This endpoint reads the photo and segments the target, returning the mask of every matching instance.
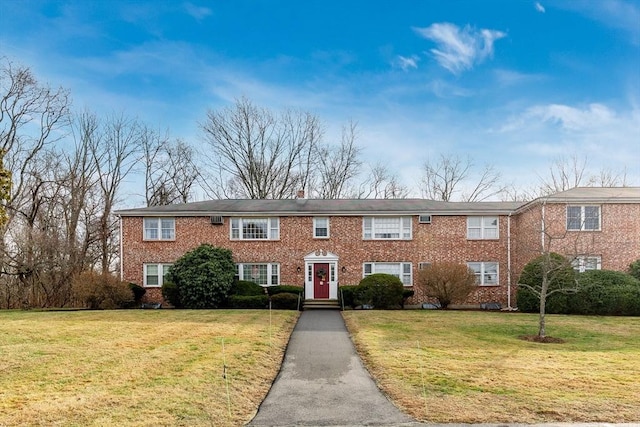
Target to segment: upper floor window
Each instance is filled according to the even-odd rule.
[[[467,239],[499,239],[498,222],[498,216],[469,216],[467,219]]]
[[[242,240],[279,240],[279,218],[232,218],[230,222],[231,226],[231,239]]]
[[[162,287],[167,280],[167,274],[172,264],[144,264],[143,269],[144,267],[144,281],[143,286],[148,287]]]
[[[490,286],[498,284],[498,262],[468,262],[467,266],[474,271],[476,278],[476,283],[481,286]]]
[[[572,260],[572,264],[573,268],[577,271],[582,272],[589,270],[597,270],[601,269],[601,256],[577,256]]]
[[[329,238],[329,218],[325,217],[314,217],[313,222],[314,238]]]
[[[386,239],[393,240],[412,240],[412,217],[408,216],[402,217],[363,217],[363,239],[366,240]]]
[[[238,278],[241,280],[251,281],[263,286],[278,285],[280,282],[280,271],[279,264],[275,263],[237,263],[238,273]]]
[[[363,264],[363,276],[365,277],[372,274],[381,273],[390,274],[400,278],[404,286],[412,286],[412,264],[405,262],[371,262]]]
[[[144,240],[175,240],[175,218],[144,218]]]
[[[574,231],[595,231],[600,230],[601,225],[600,216],[600,206],[567,206],[567,230]]]

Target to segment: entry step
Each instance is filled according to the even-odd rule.
[[[338,310],[341,308],[338,299],[308,299],[304,301],[303,310],[322,309],[329,309]]]

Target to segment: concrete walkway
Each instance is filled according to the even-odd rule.
[[[483,424],[421,424],[399,411],[380,391],[362,364],[350,339],[340,312],[336,310],[315,310],[302,313],[291,336],[280,372],[270,391],[249,426],[379,426],[400,427],[435,426],[458,427],[470,426],[477,427],[602,427],[640,426],[640,423],[617,424],[613,423],[603,423]]]
[[[398,410],[380,391],[362,364],[350,339],[340,312],[336,310],[312,310],[302,312],[290,339],[281,370],[266,398],[261,405],[256,416],[248,426],[375,426],[408,426],[415,425],[412,419]]]

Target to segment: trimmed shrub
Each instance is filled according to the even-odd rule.
[[[231,290],[236,272],[236,268],[231,251],[227,249],[214,247],[208,244],[202,244],[197,248],[186,253],[173,264],[168,273],[168,277],[178,288],[180,304],[185,308],[196,309],[218,308],[226,303]]]
[[[232,286],[231,293],[233,295],[246,296],[265,295],[265,288],[252,281],[239,280]]]
[[[407,301],[407,300],[415,295],[415,291],[412,289],[404,289],[403,291],[403,295],[401,307],[403,310]]]
[[[467,265],[450,262],[438,262],[430,265],[425,269],[418,271],[416,279],[416,285],[422,289],[424,294],[428,297],[437,299],[441,307],[445,310],[451,303],[463,303],[473,291],[477,289],[476,281],[474,272]]]
[[[399,278],[393,275],[381,273],[376,273],[368,276],[361,280],[354,294],[354,301],[356,305],[368,305],[378,309],[391,309],[400,308],[402,303],[404,287]]]
[[[289,293],[285,292],[281,292],[271,296],[271,305],[272,309],[298,310],[298,301],[299,297],[298,294]]]
[[[146,289],[145,288],[134,283],[129,283],[129,286],[134,296],[134,303],[139,304],[146,293]]]
[[[576,272],[567,259],[562,255],[555,253],[548,253],[540,256],[529,262],[523,269],[518,283],[527,285],[539,292],[542,286],[544,271],[548,273],[549,286],[547,292],[554,290],[560,290],[547,297],[545,313],[568,313],[571,298],[577,289]],[[518,286],[516,298],[518,309],[523,312],[540,312],[540,297],[532,290],[524,286]]]
[[[354,297],[357,286],[355,285],[351,285],[347,286],[341,286],[338,291],[341,292],[342,301],[345,307],[355,308],[356,304],[355,305]]]
[[[279,285],[275,286],[270,286],[266,287],[268,294],[272,296],[282,293],[289,293],[298,295],[303,293],[304,288],[299,286],[285,285]]]
[[[633,262],[633,263],[629,265],[628,273],[635,278],[639,280],[640,280],[640,259]]]
[[[134,294],[127,282],[123,282],[111,274],[102,274],[92,271],[86,271],[81,273],[72,279],[72,290],[76,299],[82,302],[85,307],[93,309],[108,309],[125,308],[134,302]]]
[[[264,294],[262,295],[231,295],[228,300],[230,308],[239,309],[264,309],[268,307],[268,296]]]
[[[178,287],[173,282],[166,280],[163,285],[161,290],[163,298],[167,301],[175,308],[183,308],[180,298],[180,293]]]
[[[591,270],[577,275],[580,286],[579,292],[571,298],[567,313],[572,314],[599,315],[640,315],[640,281],[628,274],[619,271],[601,270]]]

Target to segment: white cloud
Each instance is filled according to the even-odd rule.
[[[535,2],[535,6],[534,4],[536,10],[541,13],[545,13],[546,11],[543,5],[539,2]]]
[[[637,1],[615,0],[602,0],[598,1],[586,0],[573,0],[566,2],[558,2],[556,7],[572,10],[584,15],[611,28],[615,28],[629,35],[631,42],[637,45],[640,45],[640,6]]]
[[[420,59],[417,55],[413,55],[409,57],[405,57],[400,55],[397,58],[396,65],[402,69],[402,70],[406,71],[411,68],[417,69],[415,68],[419,67],[417,65]]]
[[[183,5],[187,13],[198,21],[200,21],[208,16],[210,16],[212,13],[211,9],[204,7],[200,7],[188,2]]]
[[[511,145],[521,158],[532,164],[543,161],[548,165],[550,160],[559,156],[570,156],[576,154],[588,158],[592,173],[597,173],[600,168],[608,168],[619,171],[627,170],[629,184],[638,185],[640,181],[640,156],[638,141],[640,133],[640,110],[634,109],[619,111],[600,103],[594,103],[584,106],[572,106],[559,104],[537,105],[529,108],[509,119],[500,131],[502,141]]]
[[[437,47],[430,50],[431,54],[441,66],[456,74],[473,68],[473,66],[482,62],[493,55],[495,41],[507,35],[501,31],[485,29],[477,30],[467,25],[462,29],[452,23],[436,23],[426,28],[413,28],[419,35],[436,43]]]

